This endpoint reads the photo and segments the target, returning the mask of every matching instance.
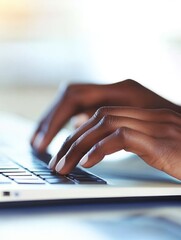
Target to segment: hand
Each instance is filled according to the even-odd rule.
[[[56,156],[50,161],[49,166],[52,170],[56,170],[59,174],[68,174],[79,162],[83,167],[88,168],[93,166],[99,162],[107,155],[123,149],[136,154],[142,158],[146,163],[175,177],[181,180],[181,150],[180,146],[181,142],[181,114],[175,112],[170,110],[162,109],[152,110],[136,108],[122,107],[103,107],[98,110],[92,118],[78,129],[70,136],[67,139]]]
[[[32,147],[39,152],[44,152],[54,137],[70,118],[79,114],[86,114],[90,117],[97,109],[103,106],[127,106],[145,108],[169,108],[177,111],[177,106],[170,102],[164,99],[148,89],[144,87],[138,83],[132,80],[126,80],[113,84],[104,85],[90,84],[73,84],[68,86],[64,91],[60,92],[58,96],[50,108],[47,112],[42,118],[35,132],[32,137],[31,142]]]

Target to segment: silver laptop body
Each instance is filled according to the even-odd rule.
[[[19,117],[13,115],[1,114],[0,117],[0,204],[25,203],[61,201],[95,200],[124,199],[137,198],[181,197],[181,192],[180,181],[171,177],[166,174],[155,169],[149,166],[145,163],[140,158],[135,155],[123,152],[117,153],[105,158],[102,162],[87,171],[78,166],[74,171],[67,176],[59,176],[53,173],[48,169],[47,164],[51,156],[47,154],[43,156],[39,156],[33,153],[29,145],[29,138],[32,133],[33,125],[32,123]],[[59,147],[59,143],[63,142],[69,132],[62,130],[50,147],[50,154],[55,154]]]

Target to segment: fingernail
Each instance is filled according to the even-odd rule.
[[[60,173],[60,171],[61,171],[65,164],[65,158],[66,160],[65,155],[58,163],[55,169],[56,171]]]
[[[88,154],[87,154],[81,159],[80,164],[82,166],[88,162]]]
[[[33,143],[33,147],[38,150],[41,148],[44,138],[45,134],[43,132],[39,132],[41,133],[38,133]]]
[[[57,155],[55,155],[50,161],[48,165],[49,168],[52,169],[53,169],[58,159],[57,160]]]

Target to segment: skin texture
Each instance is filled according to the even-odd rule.
[[[108,85],[78,84],[70,85],[66,90],[60,93],[58,97],[40,122],[37,129],[31,139],[31,144],[39,153],[44,152],[53,138],[70,118],[79,114],[86,114],[92,117],[82,125],[70,136],[66,140],[56,156],[49,162],[49,167],[61,174],[67,174],[79,163],[86,168],[91,167],[99,162],[107,155],[122,149],[135,153],[141,157],[146,163],[175,177],[181,180],[181,163],[180,159],[181,153],[180,145],[181,141],[181,108],[156,94],[133,80],[126,80],[113,84]]]

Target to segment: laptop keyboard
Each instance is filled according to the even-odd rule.
[[[31,157],[28,161],[22,162],[20,164],[16,162],[9,157],[2,155],[4,156],[0,156],[0,185],[9,184],[106,184],[106,181],[90,173],[85,171],[80,168],[76,167],[71,173],[67,175],[61,176],[54,172],[50,170],[45,162],[42,161],[35,157]],[[46,159],[47,162],[50,159]]]

